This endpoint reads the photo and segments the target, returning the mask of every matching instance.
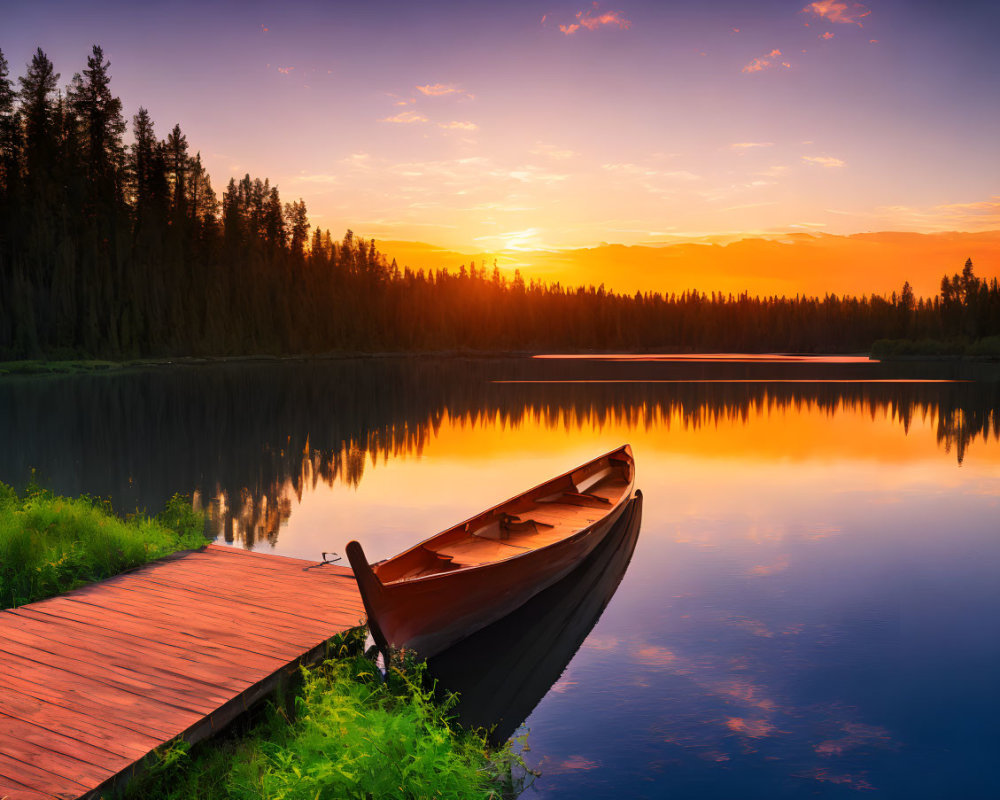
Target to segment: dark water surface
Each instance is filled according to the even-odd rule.
[[[235,364],[78,376],[0,380],[0,480],[20,485],[35,467],[41,482],[62,493],[110,496],[119,510],[158,509],[173,492],[194,493],[221,541],[309,559],[358,537],[370,558],[379,559],[625,441],[634,447],[642,504],[594,559],[511,617],[431,663],[432,670],[466,695],[462,717],[509,734],[527,717],[531,763],[543,772],[525,797],[787,798],[808,797],[993,798],[999,796],[1000,632],[1000,370],[996,365],[926,364],[881,365],[862,360],[690,359],[680,360],[428,359]]]

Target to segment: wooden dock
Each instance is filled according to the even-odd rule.
[[[31,800],[90,797],[132,772],[148,752],[180,735],[192,742],[208,737],[273,690],[280,680],[299,666],[322,658],[328,639],[358,624],[365,612],[350,569],[212,545],[203,550],[183,553],[64,595],[0,613],[0,800]]]

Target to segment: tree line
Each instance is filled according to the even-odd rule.
[[[40,48],[15,83],[0,51],[0,359],[270,354],[360,351],[589,349],[851,351],[868,349],[878,338],[979,339],[1000,334],[1000,286],[976,277],[970,260],[961,274],[943,278],[939,296],[917,299],[909,285],[891,296],[762,297],[698,292],[621,294],[600,286],[572,287],[506,276],[495,264],[426,271],[402,268],[378,252],[374,241],[311,228],[304,202],[283,203],[277,187],[259,178],[231,179],[219,198],[201,161],[178,124],[161,140],[145,107],[132,118],[129,139],[121,101],[111,91],[110,63],[95,45],[84,67],[62,91],[52,63]]]

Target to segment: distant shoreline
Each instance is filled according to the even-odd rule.
[[[995,354],[887,353],[877,354],[869,352],[839,353],[736,353],[676,351],[639,352],[627,353],[620,351],[581,351],[563,352],[541,351],[494,351],[436,350],[411,352],[403,351],[368,352],[354,351],[314,354],[162,357],[116,361],[96,359],[50,360],[30,359],[0,362],[0,377],[49,375],[100,374],[138,369],[272,363],[344,361],[351,360],[414,359],[506,359],[533,358],[540,355],[594,358],[628,355],[640,356],[669,355],[695,357],[700,355],[711,356],[724,355],[756,357],[767,355],[818,358],[833,356],[869,357],[877,361],[906,362],[987,362],[999,360]]]

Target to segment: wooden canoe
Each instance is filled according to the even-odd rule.
[[[370,632],[381,650],[410,648],[426,659],[506,615],[569,573],[595,549],[622,514],[633,494],[635,470],[631,448],[626,445],[536,487],[420,543],[394,557],[369,565],[359,542],[349,542],[346,549],[366,609]]]

